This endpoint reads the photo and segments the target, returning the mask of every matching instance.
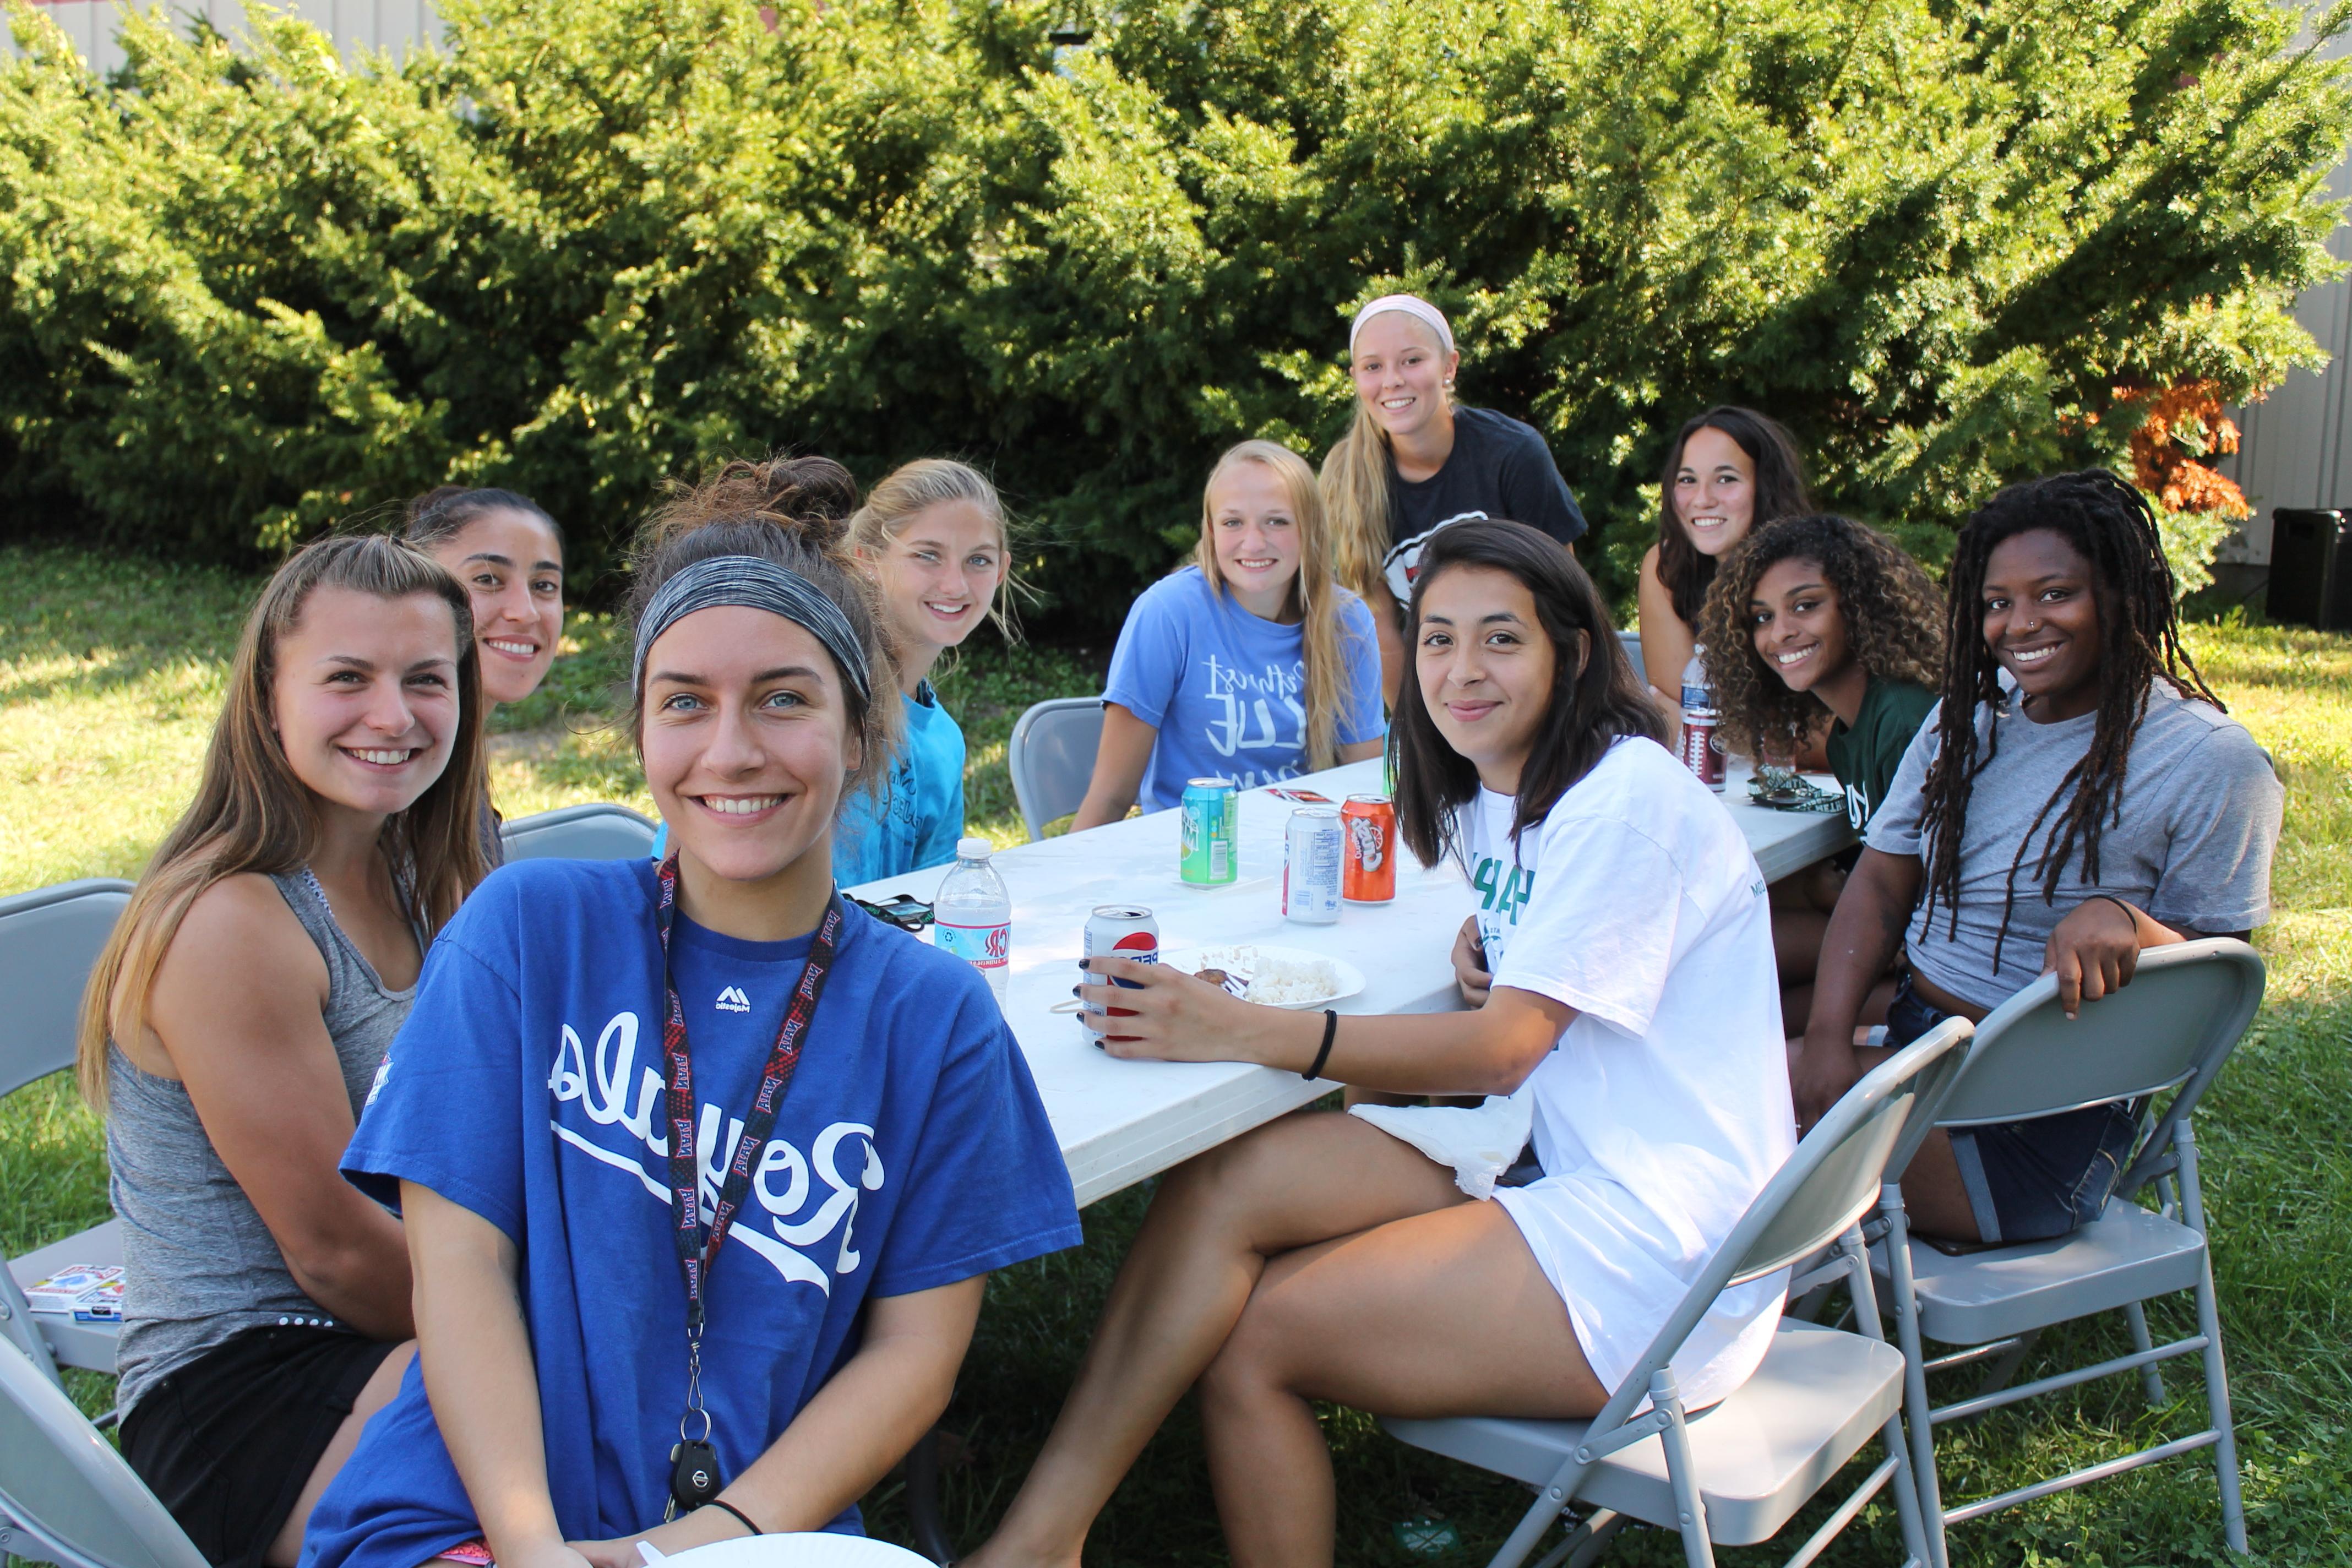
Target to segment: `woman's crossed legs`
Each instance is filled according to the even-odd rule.
[[[1556,1292],[1501,1205],[1465,1200],[1446,1169],[1360,1120],[1332,1112],[1290,1116],[1170,1172],[1111,1292],[1103,1319],[1048,1442],[993,1539],[966,1562],[973,1568],[1076,1563],[1092,1521],[1174,1404],[1197,1381],[1218,1509],[1237,1568],[1329,1563],[1336,1511],[1329,1457],[1308,1402],[1323,1398],[1393,1415],[1494,1415],[1557,1417],[1592,1414],[1604,1401]]]

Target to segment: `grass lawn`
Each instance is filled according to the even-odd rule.
[[[2261,1563],[2344,1563],[2341,1501],[2352,1465],[2352,1160],[2342,1129],[2352,1074],[2352,638],[2267,628],[2201,626],[2189,642],[2211,683],[2276,758],[2289,797],[2271,924],[2254,936],[2270,964],[2270,993],[2254,1029],[2207,1103],[2202,1141],[2252,1544]],[[232,576],[46,551],[0,549],[0,580],[13,584],[0,626],[0,895],[80,875],[132,876],[189,795],[251,582]],[[1145,1198],[1138,1189],[1087,1211],[1087,1247],[1010,1271],[997,1280],[946,1426],[956,1438],[945,1503],[961,1542],[975,1543],[1011,1495],[1054,1415]],[[1960,1560],[1984,1563],[2164,1563],[2224,1559],[2210,1471],[2193,1457],[1958,1529]],[[496,720],[495,796],[510,816],[589,799],[650,806],[625,739],[603,723],[623,661],[610,621],[577,617],[548,690]],[[2080,1465],[2201,1421],[2201,1393],[2186,1362],[2168,1378],[2173,1405],[2150,1412],[2129,1378],[2090,1387],[1945,1436],[1944,1490],[1951,1502]],[[1339,1464],[1341,1563],[1402,1564],[1390,1522],[1429,1512],[1456,1522],[1472,1562],[1491,1551],[1522,1507],[1523,1492],[1393,1444],[1360,1414],[1333,1410],[1326,1421]],[[60,1079],[0,1101],[0,1248],[14,1254],[104,1218],[107,1211],[100,1131]],[[1098,662],[1082,654],[990,645],[939,680],[971,746],[968,790],[974,829],[1005,844],[1021,839],[1002,753],[1013,720],[1031,700],[1098,690]],[[1177,1565],[1223,1561],[1193,1420],[1185,1408],[1164,1429],[1099,1523],[1089,1563]],[[2120,1319],[2049,1337],[2040,1359],[2094,1360],[2128,1348]],[[1876,1563],[1900,1555],[1890,1511],[1881,1508],[1824,1561]],[[1638,1531],[1622,1537],[1612,1561],[1664,1564],[1683,1560],[1673,1536]],[[895,1479],[868,1500],[877,1533],[906,1539]],[[91,1410],[110,1404],[109,1381],[83,1376],[76,1391]],[[1726,1563],[1778,1563],[1780,1553],[1726,1551]],[[2159,1329],[2184,1330],[2185,1301]]]

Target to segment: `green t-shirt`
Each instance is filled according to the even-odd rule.
[[[1841,720],[1834,720],[1825,747],[1832,771],[1845,790],[1851,824],[1860,832],[1884,799],[1906,751],[1937,699],[1937,694],[1917,684],[1871,679],[1854,724],[1850,728]]]

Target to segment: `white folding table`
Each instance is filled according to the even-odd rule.
[[[1113,1059],[1089,1043],[1076,1017],[1049,1010],[1072,994],[1086,920],[1097,905],[1143,904],[1158,917],[1162,950],[1250,942],[1296,947],[1350,962],[1367,977],[1363,992],[1335,1005],[1341,1014],[1398,1014],[1456,1009],[1450,954],[1454,933],[1472,907],[1471,892],[1457,868],[1422,868],[1408,850],[1400,852],[1396,900],[1385,906],[1345,905],[1336,925],[1308,925],[1284,920],[1278,905],[1284,833],[1294,805],[1259,787],[1239,793],[1240,877],[1214,891],[1187,888],[1178,876],[1178,811],[1165,811],[995,853],[992,858],[1013,898],[1012,973],[1004,1005],[1061,1145],[1083,1206],[1326,1094],[1335,1086],[1255,1066]],[[1735,773],[1723,797],[1745,833],[1767,880],[1777,880],[1853,842],[1845,816],[1778,812],[1748,804],[1744,773]],[[1381,765],[1377,758],[1287,782],[1282,788],[1316,791],[1334,801],[1380,788]],[[878,880],[850,890],[872,901],[900,891],[929,901],[946,875],[940,868]]]
[[[1135,902],[1155,910],[1164,950],[1249,942],[1290,946],[1349,961],[1366,975],[1365,990],[1336,1006],[1348,1014],[1432,1013],[1457,1008],[1450,955],[1454,932],[1472,907],[1470,889],[1456,868],[1423,868],[1408,850],[1399,853],[1396,900],[1385,906],[1345,905],[1336,925],[1288,922],[1278,911],[1284,832],[1295,805],[1257,788],[1239,794],[1240,879],[1215,891],[1187,888],[1177,874],[1178,813],[1171,810],[999,852],[993,858],[1013,900],[1012,976],[1004,1008],[1042,1096],[1083,1206],[1322,1096],[1335,1086],[1255,1066],[1113,1059],[1088,1043],[1076,1017],[1049,1010],[1071,996],[1086,920],[1097,905]],[[1767,880],[1777,880],[1853,843],[1845,816],[1776,812],[1748,805],[1744,773],[1735,772],[1723,798],[1745,833]],[[78,1323],[44,1313],[39,1320],[62,1363],[111,1372],[115,1324]],[[119,1238],[110,1225],[100,1247],[85,1237],[14,1259],[11,1271],[26,1285],[65,1265],[119,1263]],[[1333,799],[1380,789],[1381,763],[1376,759],[1293,780],[1282,787],[1315,791]],[[938,868],[851,889],[870,900],[901,890],[929,900],[946,874]]]

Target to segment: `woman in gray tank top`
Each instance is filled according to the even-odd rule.
[[[438,563],[388,537],[344,537],[310,545],[278,570],[247,620],[194,802],[158,850],[90,980],[79,1063],[84,1093],[107,1114],[111,1200],[123,1223],[126,1289],[118,1366],[122,1451],[211,1561],[233,1568],[293,1564],[308,1512],[372,1411],[388,1400],[413,1350],[408,1254],[398,1220],[341,1181],[337,1167],[385,1049],[407,1013],[428,942],[483,874],[479,676],[467,594]]]

